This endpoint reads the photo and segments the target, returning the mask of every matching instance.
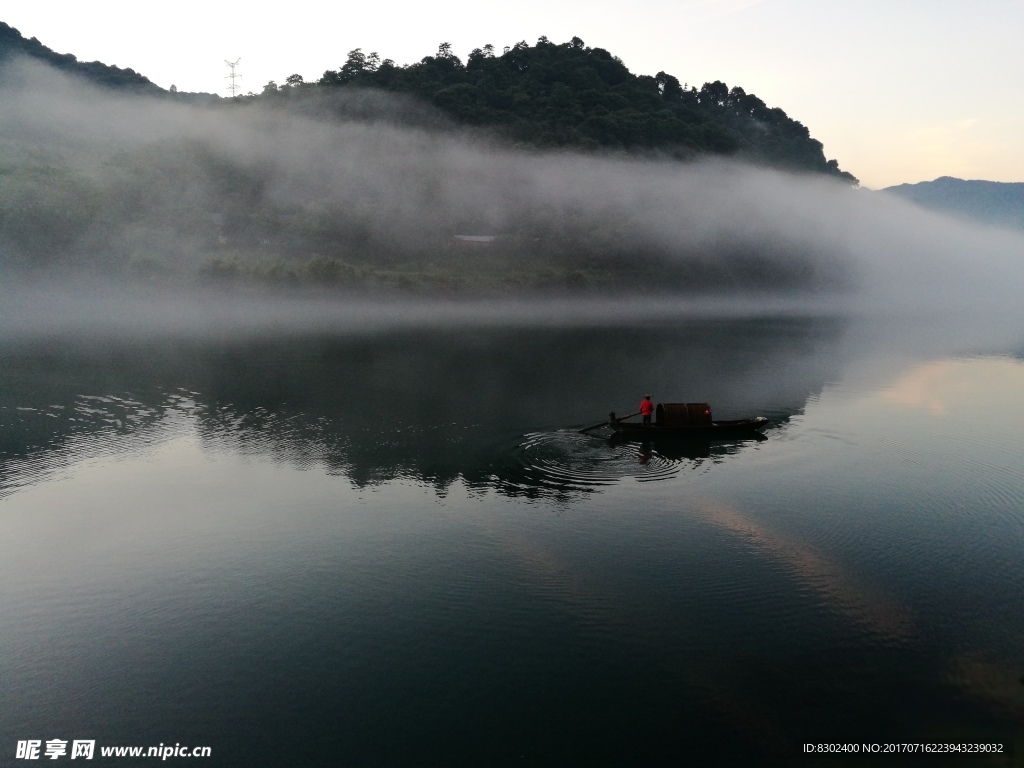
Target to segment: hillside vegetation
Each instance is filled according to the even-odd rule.
[[[309,84],[296,75],[246,97],[202,102],[164,91],[131,70],[77,62],[2,24],[0,35],[0,211],[0,271],[52,276],[86,272],[153,284],[199,281],[217,284],[473,293],[579,289],[663,291],[763,290],[831,287],[845,279],[836,257],[810,242],[803,227],[785,228],[760,208],[794,178],[763,169],[798,171],[807,190],[856,184],[799,124],[751,95],[717,82],[692,89],[670,75],[636,76],[608,52],[577,40],[515,45],[499,56],[487,45],[462,62],[443,44],[437,54],[405,67],[353,50],[344,65]],[[735,157],[763,167],[757,173],[730,160]]]
[[[661,71],[654,76],[632,74],[618,57],[603,49],[587,47],[579,37],[558,45],[542,37],[533,47],[522,41],[496,56],[492,45],[473,50],[465,63],[444,43],[436,54],[404,67],[356,48],[338,70],[325,72],[315,83],[306,83],[300,75],[292,75],[280,86],[272,82],[264,88],[263,97],[283,97],[317,89],[376,89],[410,95],[433,105],[461,124],[491,128],[517,143],[533,147],[609,148],[636,151],[658,150],[683,160],[700,154],[730,155],[779,168],[832,175],[855,185],[857,180],[824,155],[822,144],[811,137],[807,128],[778,108],[769,108],[759,97],[718,81],[698,87],[681,84],[679,78]]]
[[[34,37],[29,39],[24,38],[18,30],[0,20],[0,72],[4,64],[19,55],[29,57],[43,62],[59,70],[82,77],[96,84],[108,87],[152,94],[164,92],[147,78],[131,69],[125,69],[97,62],[81,62],[73,54],[60,54],[47,47]]]

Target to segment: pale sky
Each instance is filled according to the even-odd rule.
[[[620,57],[634,74],[654,74],[661,69],[696,86],[716,79],[740,86],[805,124],[825,148],[825,153],[872,188],[949,176],[1004,181],[1024,180],[1024,0],[638,0],[612,3],[607,0],[524,0],[511,4],[442,0],[431,3],[394,0],[388,4],[294,1],[266,5],[190,0],[143,3],[125,0],[28,2],[5,3],[0,19],[59,52],[136,70],[163,87],[226,94],[227,60],[240,59],[243,91],[260,91],[265,83],[299,73],[309,80],[343,64],[348,51],[358,46],[405,65],[435,52],[440,42],[450,42],[463,61],[471,49],[491,42],[499,50],[522,39],[532,44],[543,34],[558,44],[575,35]]]

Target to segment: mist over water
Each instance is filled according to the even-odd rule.
[[[17,234],[0,243],[0,261],[9,284],[34,253],[46,280],[4,322],[30,327],[76,294],[81,306],[69,312],[68,324],[133,322],[132,317],[156,317],[173,329],[174,312],[144,298],[135,313],[131,298],[82,290],[79,266],[142,258],[197,269],[209,255],[217,218],[266,211],[279,223],[316,220],[326,248],[345,258],[350,246],[393,265],[419,258],[490,259],[443,250],[455,233],[509,235],[516,238],[516,250],[499,256],[514,273],[518,259],[541,262],[580,243],[597,269],[614,268],[639,277],[602,310],[593,295],[583,302],[544,299],[545,311],[511,302],[502,310],[462,302],[459,316],[443,303],[408,311],[418,323],[426,313],[466,320],[491,316],[557,318],[695,311],[710,313],[804,307],[806,311],[1002,311],[1016,306],[1024,281],[1024,235],[964,224],[828,180],[715,160],[683,164],[658,159],[514,150],[478,134],[457,131],[424,107],[376,94],[342,94],[327,106],[286,111],[256,104],[197,107],[101,91],[31,63],[10,64],[0,79],[0,155],[6,175],[29,166],[63,167],[99,191],[101,212],[62,237],[45,238],[48,216],[83,202],[75,184],[38,184],[5,205],[5,231]],[[346,310],[260,299],[251,318],[283,326],[308,323],[310,314],[344,324],[346,316],[387,324],[371,309],[350,301]],[[226,196],[224,177],[249,174],[250,200]],[[169,298],[165,307],[211,303],[201,294]],[[226,315],[222,307],[208,312],[213,322]],[[287,225],[273,247],[286,246]],[[344,221],[332,232],[322,228],[331,220]],[[678,288],[686,294],[686,304],[674,300]],[[49,299],[42,287],[63,289]],[[195,311],[180,315],[195,325]]]

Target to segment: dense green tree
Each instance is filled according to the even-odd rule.
[[[732,155],[778,167],[827,174],[856,184],[856,179],[824,156],[821,143],[811,138],[806,127],[741,88],[714,81],[699,88],[682,86],[677,77],[661,71],[655,77],[632,74],[620,59],[604,49],[589,47],[578,37],[559,45],[542,36],[533,47],[523,40],[496,56],[491,43],[471,51],[464,65],[447,41],[440,45],[436,54],[402,67],[355,49],[338,71],[326,71],[316,84],[321,88],[370,87],[412,95],[435,105],[462,123],[495,128],[516,142],[541,147],[567,146],[665,152],[683,158],[705,153]]]

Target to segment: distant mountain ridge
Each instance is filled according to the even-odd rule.
[[[966,180],[945,176],[932,181],[886,187],[882,192],[894,194],[931,210],[985,223],[1024,229],[1024,182],[999,182],[980,180]]]

